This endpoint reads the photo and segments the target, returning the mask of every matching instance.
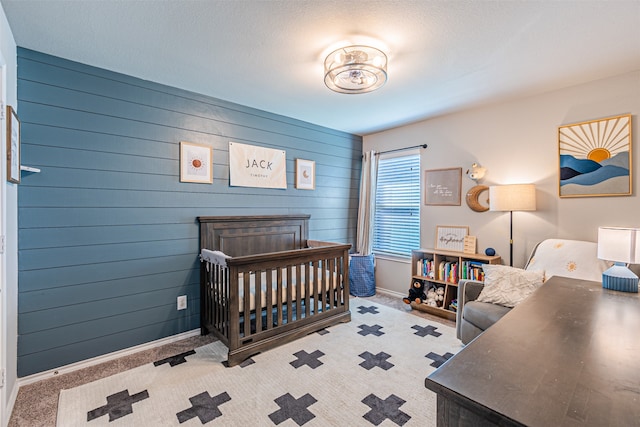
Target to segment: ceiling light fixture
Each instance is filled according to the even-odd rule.
[[[376,48],[362,45],[352,45],[335,50],[327,56],[324,63],[325,83],[328,88],[339,93],[355,94],[371,92],[383,86],[387,79],[387,56],[380,50]]]

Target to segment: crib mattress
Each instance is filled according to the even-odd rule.
[[[305,265],[301,265],[301,272],[302,279],[300,296],[298,293],[298,288],[296,278],[296,268],[292,269],[291,280],[287,280],[287,268],[282,268],[282,283],[281,302],[283,303],[287,301],[288,288],[291,283],[291,289],[292,301],[305,298],[308,289],[314,289],[318,295],[320,292],[315,285],[314,276],[320,280],[319,276],[322,272],[326,290],[337,287],[339,282],[337,273],[332,273],[329,271],[317,271],[317,275],[311,274],[310,283],[306,283]],[[278,289],[277,274],[277,270],[272,270],[272,293],[270,301],[267,301],[267,272],[261,272],[261,295],[260,308],[274,307],[278,302],[277,287]],[[255,279],[256,273],[250,273],[249,275],[250,301],[250,310],[256,310]],[[244,312],[244,279],[245,273],[240,273],[238,278],[239,302],[239,311]],[[314,297],[314,295],[309,296]]]

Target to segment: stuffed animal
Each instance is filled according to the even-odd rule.
[[[438,300],[436,291],[432,288],[427,292],[426,299],[426,303],[431,306],[436,306],[437,304],[437,300]]]
[[[443,287],[439,287],[436,289],[437,301],[443,301],[444,297],[444,289]]]
[[[424,292],[424,284],[420,281],[414,281],[412,286],[410,289],[407,297],[403,298],[403,302],[409,304],[412,302],[421,303],[427,298]]]

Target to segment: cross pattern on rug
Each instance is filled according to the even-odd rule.
[[[165,358],[154,362],[154,366],[159,366],[168,363],[172,367],[176,366],[183,363],[187,363],[186,356],[187,356],[196,354],[195,350],[191,350],[186,352],[176,355]]]
[[[421,425],[425,415],[434,416],[415,395],[416,389],[424,390],[424,376],[415,376],[416,364],[421,360],[425,372],[437,368],[450,359],[459,347],[452,328],[434,323],[415,324],[416,318],[400,319],[405,315],[371,303],[351,310],[355,321],[323,330],[282,346],[286,350],[273,349],[271,357],[265,351],[231,368],[225,360],[227,348],[219,342],[213,342],[205,347],[168,357],[138,369],[143,369],[144,386],[135,386],[128,382],[123,385],[118,381],[112,386],[87,393],[79,389],[65,398],[77,408],[60,416],[65,426],[78,427],[94,424],[87,421],[100,417],[98,423],[116,420],[131,425],[147,425],[152,420],[172,420],[176,424],[269,425],[307,426],[315,423],[334,425],[330,420],[345,419],[343,425]],[[236,384],[235,375],[251,383],[251,377],[258,381],[257,372],[269,371],[266,387],[247,387],[243,384]],[[348,377],[338,393],[335,388],[315,385],[318,379],[325,385],[333,380],[335,372],[340,372],[337,383]],[[164,384],[178,384],[185,379],[185,388],[160,389],[153,378]],[[105,398],[113,390],[122,390],[126,388],[135,391],[146,390],[132,396],[125,390]],[[90,400],[78,406],[82,394],[90,395]],[[201,384],[226,384],[217,389]],[[410,348],[398,347],[408,340],[412,341]],[[375,389],[369,386],[369,381],[376,381]],[[337,347],[332,344],[334,338],[341,343]],[[407,402],[398,396],[411,397]],[[282,379],[295,383],[295,388]],[[365,370],[354,368],[357,363]]]
[[[307,408],[318,401],[313,396],[308,393],[296,400],[290,393],[287,393],[273,400],[280,406],[280,409],[270,414],[269,417],[276,425],[280,424],[288,419],[292,419],[299,427],[316,417]]]
[[[307,365],[311,368],[315,369],[324,363],[317,359],[325,355],[321,350],[317,350],[310,354],[303,350],[302,350],[292,354],[298,358],[290,363],[293,367],[297,369],[302,366]]]
[[[219,408],[220,405],[231,400],[230,396],[225,392],[219,394],[212,398],[206,391],[195,396],[188,398],[192,405],[192,407],[184,410],[176,414],[179,422],[183,423],[197,416],[203,425],[222,415],[222,413]]]
[[[358,365],[368,370],[378,367],[386,371],[395,366],[391,363],[386,360],[392,356],[384,352],[380,352],[375,355],[367,351],[360,354],[359,357],[366,359]]]
[[[430,364],[430,366],[438,368],[439,367],[449,359],[453,356],[453,354],[448,352],[447,352],[443,355],[438,355],[437,353],[431,352],[430,353],[424,356],[434,361]]]
[[[365,306],[359,306],[358,308],[358,312],[361,314],[369,314],[367,313],[374,314],[379,314],[378,308],[375,306],[363,307]]]
[[[412,418],[409,415],[403,412],[399,409],[406,401],[393,394],[392,394],[384,400],[373,394],[370,394],[361,401],[372,409],[363,416],[366,420],[375,425],[380,425],[385,419],[389,419],[397,425],[402,426]]]
[[[435,337],[440,337],[441,333],[436,331],[437,327],[436,327],[429,325],[425,327],[422,327],[418,325],[415,325],[411,327],[417,331],[413,334],[422,337],[424,337],[428,335],[431,335]]]
[[[366,335],[372,334],[376,336],[380,336],[385,334],[381,330],[383,327],[377,324],[372,326],[366,325],[359,325],[358,328],[362,329],[357,333],[363,336],[368,336]]]
[[[88,422],[108,414],[110,422],[133,413],[133,404],[148,398],[150,397],[147,390],[142,391],[133,395],[129,395],[128,389],[106,396],[107,404],[101,407],[88,411],[87,416],[87,422]]]

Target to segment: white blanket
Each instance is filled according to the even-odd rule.
[[[201,249],[201,261],[205,261],[214,264],[226,267],[226,260],[230,257],[220,251],[213,251],[206,249]]]

